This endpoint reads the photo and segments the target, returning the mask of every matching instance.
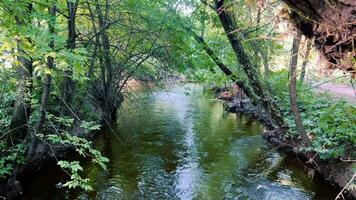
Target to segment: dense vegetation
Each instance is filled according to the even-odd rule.
[[[64,186],[72,188],[80,187],[86,190],[91,190],[89,180],[83,176],[79,161],[62,161],[62,155],[73,147],[80,156],[89,157],[104,169],[108,160],[92,147],[93,133],[113,121],[117,109],[125,98],[122,92],[128,80],[134,78],[158,82],[170,76],[185,76],[188,80],[211,86],[222,86],[226,84],[236,84],[242,90],[255,106],[260,108],[266,121],[266,128],[276,132],[289,140],[295,141],[294,146],[302,151],[311,153],[311,160],[315,158],[350,160],[355,157],[356,133],[356,111],[355,106],[344,101],[336,101],[324,96],[314,94],[307,84],[303,83],[312,40],[304,36],[302,42],[306,47],[299,45],[302,36],[295,33],[292,54],[285,54],[291,47],[291,36],[288,40],[280,32],[279,24],[285,25],[284,19],[289,17],[286,5],[278,1],[231,1],[125,0],[69,0],[63,1],[51,0],[23,1],[3,0],[0,4],[1,19],[0,48],[0,176],[3,183],[15,181],[17,174],[50,158],[55,159],[60,167],[68,173],[71,178]],[[355,59],[350,59],[349,53],[345,59],[355,67]],[[290,27],[286,30],[291,34],[298,31]],[[305,52],[303,63],[297,57]],[[304,74],[299,81],[300,66]],[[280,60],[287,60],[291,59],[290,65]],[[277,69],[272,69],[271,65],[278,65]],[[350,67],[341,67],[350,71]]]

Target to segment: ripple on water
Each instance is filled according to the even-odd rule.
[[[122,189],[118,188],[120,187],[112,186],[106,186],[108,187],[104,188],[97,193],[96,198],[98,200],[104,200],[113,199],[118,200],[123,199],[122,196]]]

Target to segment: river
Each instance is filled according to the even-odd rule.
[[[57,183],[64,181],[66,175],[54,165],[37,174],[24,185],[26,199],[162,199],[181,199],[185,200],[194,199],[224,199],[285,200],[289,199],[296,200],[313,199],[317,200],[332,199],[336,196],[337,192],[315,176],[313,180],[307,176],[300,161],[280,153],[265,143],[261,136],[263,128],[259,122],[247,116],[240,115],[224,112],[222,103],[206,96],[202,95],[202,87],[194,85],[174,86],[164,89],[156,89],[132,94],[125,101],[118,112],[118,121],[111,126],[115,133],[109,128],[102,133],[96,140],[96,145],[110,160],[107,171],[102,170],[88,161],[82,161],[87,175],[92,181],[93,191],[88,193],[80,191],[72,191],[59,187]]]

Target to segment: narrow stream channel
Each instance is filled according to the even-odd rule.
[[[337,192],[317,178],[311,179],[307,177],[300,162],[279,153],[265,143],[261,136],[263,128],[257,121],[248,117],[224,112],[222,103],[202,96],[202,88],[198,86],[177,86],[166,89],[159,89],[138,93],[142,98],[134,103],[128,100],[122,105],[117,122],[113,127],[117,134],[102,134],[95,143],[110,160],[107,173],[89,162],[85,166],[85,170],[92,181],[94,191],[89,193],[69,191],[54,185],[67,177],[54,166],[50,167],[25,184],[25,194],[28,199],[180,199],[186,200],[191,199],[247,199],[262,200],[273,199],[284,200],[291,199],[296,200],[313,199],[317,200],[332,199],[336,196]]]

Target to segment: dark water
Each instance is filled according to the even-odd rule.
[[[99,137],[96,144],[110,160],[107,172],[88,162],[84,164],[87,175],[92,181],[94,191],[89,193],[77,191],[73,192],[54,186],[66,176],[54,166],[37,175],[25,185],[25,192],[28,199],[182,199],[253,199],[258,200],[271,199],[292,200],[317,199],[333,199],[337,193],[317,178],[311,179],[307,177],[300,162],[287,157],[267,146],[261,137],[262,127],[258,122],[248,117],[223,112],[222,103],[201,96],[201,90],[198,86],[182,87],[177,86],[169,89],[155,90],[148,93],[141,93],[141,100],[134,102],[126,101],[120,110],[117,123],[114,127],[116,134],[111,133],[103,134]]]

